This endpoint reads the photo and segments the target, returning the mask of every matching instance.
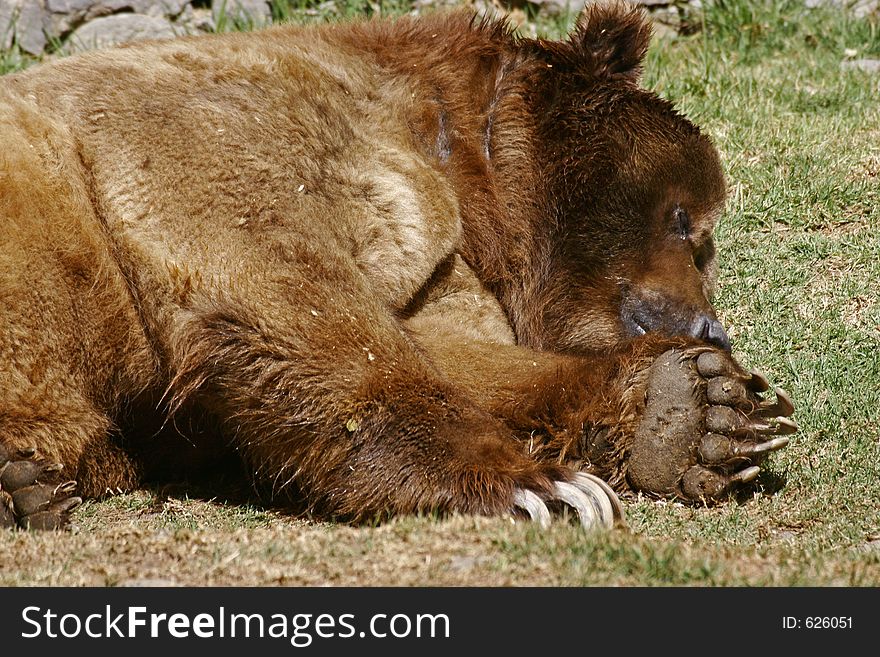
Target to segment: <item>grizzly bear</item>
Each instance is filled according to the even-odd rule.
[[[665,101],[638,85],[651,28],[642,11],[617,2],[587,7],[567,40],[517,38],[502,22],[456,13],[149,42],[61,59],[1,78],[0,94],[0,526],[62,527],[81,498],[134,488],[158,473],[216,468],[230,458],[243,467],[257,489],[314,517],[351,522],[417,512],[521,515],[546,525],[561,508],[573,508],[585,526],[608,527],[623,517],[616,491],[695,501],[720,499],[757,475],[763,457],[788,443],[793,409],[785,392],[766,402],[767,380],[737,364],[709,300],[717,273],[712,229],[725,201],[725,183],[716,151],[706,136]]]

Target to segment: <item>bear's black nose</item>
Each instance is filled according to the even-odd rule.
[[[722,324],[716,319],[705,314],[701,314],[692,322],[690,335],[704,340],[726,351],[731,351],[731,343],[728,335]]]

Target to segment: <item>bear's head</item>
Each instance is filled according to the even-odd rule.
[[[717,272],[712,230],[723,207],[726,186],[716,150],[705,135],[666,101],[638,85],[643,60],[650,41],[651,27],[642,10],[617,2],[587,6],[568,41],[533,41],[531,54],[548,70],[533,92],[541,110],[538,135],[545,198],[543,215],[550,218],[550,249],[540,291],[540,335],[531,341],[543,347],[571,351],[604,348],[648,332],[697,337],[729,350],[730,342],[710,303]]]

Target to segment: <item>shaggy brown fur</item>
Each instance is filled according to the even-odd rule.
[[[726,189],[714,149],[698,129],[636,83],[651,31],[641,11],[613,3],[588,9],[568,41],[517,40],[503,25],[460,14],[306,28],[285,26],[258,32],[140,44],[58,60],[3,79],[0,88],[0,440],[11,464],[37,458],[63,463],[86,496],[136,486],[147,469],[187,465],[183,456],[236,452],[258,484],[302,501],[317,516],[353,519],[424,510],[507,513],[517,488],[548,496],[554,481],[570,479],[573,466],[594,471],[626,491],[628,454],[643,412],[648,367],[669,348],[727,343],[707,298],[715,276],[711,235]]]

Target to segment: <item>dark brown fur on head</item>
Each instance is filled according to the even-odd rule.
[[[651,32],[643,10],[617,2],[587,6],[568,41],[529,41],[522,44],[523,98],[533,114],[537,168],[531,192],[537,195],[538,238],[546,245],[541,279],[529,283],[526,295],[537,316],[511,312],[520,341],[534,346],[574,351],[607,347],[649,331],[702,338],[728,349],[730,344],[709,302],[716,275],[712,230],[725,198],[725,184],[717,154],[711,142],[667,101],[637,85]]]

